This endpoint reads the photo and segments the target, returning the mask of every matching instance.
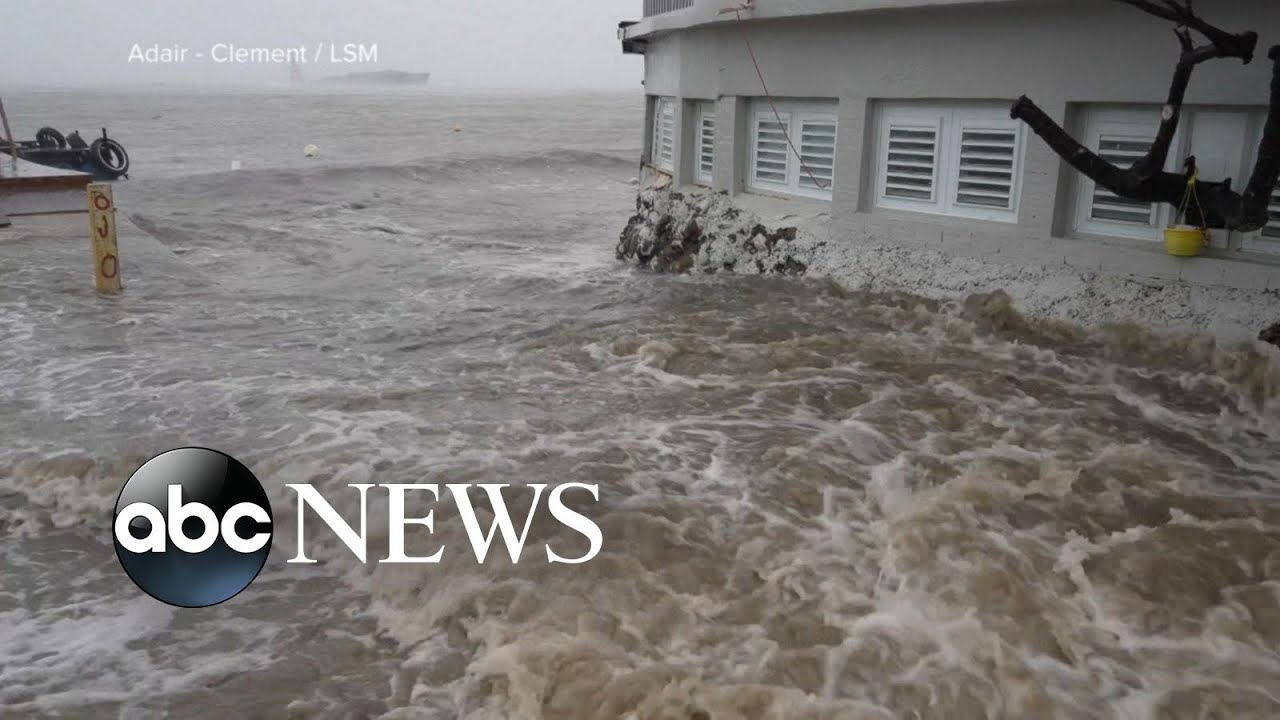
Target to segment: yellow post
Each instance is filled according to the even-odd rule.
[[[119,263],[115,209],[111,186],[107,184],[89,184],[87,188],[90,230],[95,272],[95,284],[98,291],[112,293],[122,290]]]

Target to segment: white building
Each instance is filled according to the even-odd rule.
[[[1172,208],[1119,199],[1071,169],[1008,110],[1016,98],[1025,93],[1085,144],[1118,164],[1143,154],[1154,136],[1179,50],[1171,24],[1113,0],[753,0],[735,14],[731,0],[644,0],[644,18],[619,30],[625,52],[644,54],[647,105],[646,156],[653,167],[671,175],[676,186],[697,185],[738,194],[773,195],[829,205],[832,238],[871,237],[1026,263],[1050,263],[1258,290],[1280,288],[1280,187],[1273,196],[1272,221],[1264,231],[1245,235],[1218,232],[1204,256],[1190,260],[1165,255],[1160,230],[1172,221]],[[1168,169],[1177,171],[1188,154],[1196,155],[1203,179],[1234,178],[1237,189],[1247,183],[1265,117],[1272,71],[1265,48],[1280,41],[1280,4],[1255,0],[1198,2],[1195,9],[1211,23],[1233,32],[1256,30],[1261,36],[1259,56],[1247,67],[1236,60],[1216,60],[1197,67]],[[752,52],[774,103],[766,97]]]

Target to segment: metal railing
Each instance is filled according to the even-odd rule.
[[[695,0],[643,0],[643,17],[649,17],[689,8],[693,6]]]

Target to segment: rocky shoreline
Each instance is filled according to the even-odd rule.
[[[828,277],[851,289],[909,292],[932,298],[960,298],[995,291],[1006,291],[1021,311],[1032,317],[1053,317],[1082,323],[1133,322],[1151,326],[1216,331],[1226,325],[1234,339],[1254,338],[1280,349],[1280,289],[1254,290],[1198,286],[1183,281],[1153,282],[1148,279],[1041,266],[1024,267],[949,256],[943,253],[876,242],[874,238],[839,243],[825,236],[826,222],[789,214],[776,221],[765,220],[723,192],[677,190],[659,185],[641,188],[636,198],[636,209],[619,236],[617,258],[658,272],[805,275]]]
[[[757,217],[734,206],[726,192],[690,195],[668,190],[646,189],[637,196],[636,211],[621,234],[616,253],[619,260],[627,260],[660,272],[732,272],[736,273],[802,275],[806,273],[818,245],[797,245],[798,229],[794,227],[767,228]]]

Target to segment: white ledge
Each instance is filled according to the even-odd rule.
[[[735,13],[724,11],[740,7],[743,20],[762,20],[792,18],[829,14],[850,14],[873,11],[903,10],[918,8],[976,5],[994,5],[1048,2],[1053,0],[756,0],[748,7],[732,0],[695,0],[693,7],[645,18],[620,31],[620,40],[642,39],[663,32],[736,21]]]

